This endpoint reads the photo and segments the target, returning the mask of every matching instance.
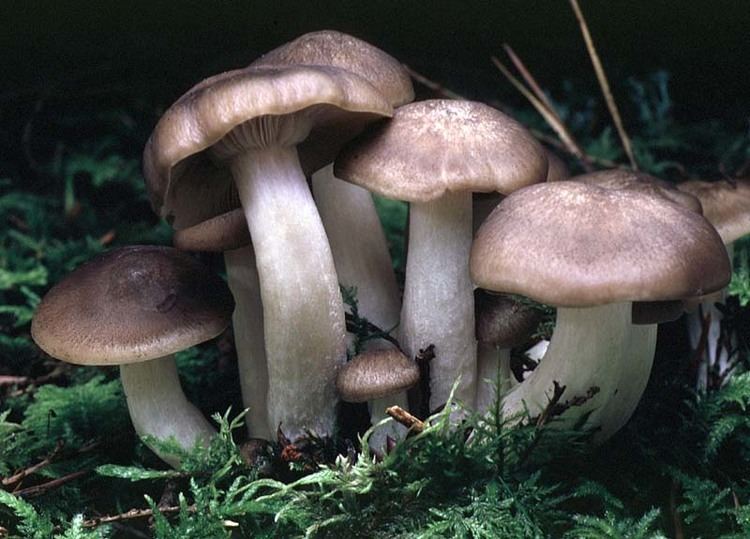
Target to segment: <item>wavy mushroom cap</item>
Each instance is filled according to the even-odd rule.
[[[544,150],[525,127],[496,109],[477,102],[452,100],[429,100],[408,104],[397,109],[392,120],[377,124],[346,145],[335,161],[334,170],[337,177],[349,181],[386,197],[414,202],[424,202],[437,199],[450,192],[468,191],[509,193],[519,188],[546,179],[547,159]]]
[[[479,287],[495,291],[524,295],[546,304],[565,307],[584,307],[624,301],[655,301],[679,299],[703,294],[722,288],[730,281],[730,267],[726,250],[714,228],[701,216],[663,198],[625,189],[607,189],[579,182],[568,181],[535,185],[515,192],[504,199],[478,231],[472,248],[470,262],[472,278]]]
[[[627,189],[639,191],[644,193],[663,197],[696,213],[702,214],[703,210],[700,199],[686,192],[680,191],[674,184],[647,174],[623,169],[610,169],[584,174],[571,178],[571,180],[595,185],[609,189]]]
[[[417,383],[419,379],[419,369],[415,361],[410,360],[400,351],[393,349],[377,349],[363,352],[356,356],[339,370],[336,381],[336,386],[342,400],[349,402],[364,402],[384,397],[407,389]]]
[[[180,213],[210,217],[235,208],[239,205],[225,206],[214,202],[217,197],[210,195],[211,210],[195,210],[194,205],[205,206],[203,199],[196,199],[193,195],[207,189],[223,194],[218,198],[222,201],[238,202],[232,194],[232,178],[225,162],[247,148],[261,148],[274,145],[293,146],[306,139],[314,128],[324,128],[320,136],[328,139],[321,145],[330,151],[329,162],[342,142],[336,139],[336,127],[345,123],[365,124],[379,118],[392,116],[392,107],[370,83],[353,73],[331,66],[288,66],[278,68],[264,67],[239,69],[214,76],[199,83],[174,103],[160,119],[146,145],[143,158],[146,184],[152,205],[159,214],[173,222],[180,220],[182,226],[191,226],[200,220],[194,217],[191,222],[181,218]],[[214,184],[209,187],[203,187],[207,178]]]
[[[31,333],[37,344],[51,356],[72,363],[94,365],[113,365],[138,362],[157,358],[188,348],[219,335],[229,324],[235,303],[226,284],[187,254],[168,247],[146,246],[129,246],[109,251],[83,264],[57,284],[45,295],[32,320]]]
[[[717,230],[725,244],[729,244],[743,236],[750,233],[750,178],[732,180],[724,180],[713,182],[709,182],[698,180],[690,180],[676,185],[679,189],[696,197],[701,201],[705,216]]]

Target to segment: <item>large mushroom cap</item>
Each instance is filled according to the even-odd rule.
[[[574,181],[596,185],[603,188],[612,189],[628,189],[638,191],[655,196],[660,196],[699,214],[703,213],[701,202],[697,197],[687,192],[680,191],[674,184],[647,174],[624,169],[610,169],[585,174],[570,178]]]
[[[392,106],[396,107],[414,100],[414,93],[409,74],[401,63],[380,49],[362,40],[347,34],[331,30],[323,30],[305,34],[265,54],[253,62],[251,66],[317,65],[338,67],[357,74],[369,82],[382,93]]]
[[[447,100],[428,100],[405,105],[397,109],[392,120],[375,126],[345,146],[335,161],[335,175],[386,197],[416,202],[434,200],[449,192],[468,191],[508,193],[526,185],[545,180],[547,171],[547,160],[544,150],[523,126],[498,110],[478,102]]]
[[[400,351],[393,349],[377,349],[363,352],[356,356],[339,370],[336,382],[337,389],[342,399],[347,402],[364,402],[381,398],[407,389],[417,383],[419,379],[419,370],[417,364],[409,359]]]
[[[727,245],[750,232],[750,178],[709,182],[698,180],[690,180],[677,185],[678,189],[696,197],[701,201],[705,217],[711,222]]]
[[[206,79],[191,89],[168,109],[157,124],[144,149],[144,172],[148,192],[154,209],[170,221],[180,220],[180,213],[211,216],[237,207],[236,199],[231,196],[232,175],[220,161],[230,158],[233,152],[247,146],[262,147],[272,144],[292,146],[304,140],[316,125],[339,125],[346,121],[367,123],[376,118],[391,116],[392,108],[382,95],[367,81],[350,72],[331,66],[290,66],[281,68],[248,68],[231,71]],[[206,202],[191,195],[202,190],[194,184],[203,184],[208,176],[213,183],[212,190],[223,194],[220,200],[232,202],[233,206],[217,204],[214,196],[209,197],[211,209],[201,212],[191,206],[205,206]],[[341,141],[330,141],[330,150],[333,155]],[[192,222],[180,222],[181,226],[191,226],[201,219],[193,217]],[[214,149],[211,156],[207,151],[222,140],[221,150]],[[336,130],[326,129],[325,135],[330,137]]]
[[[226,284],[187,254],[168,247],[144,246],[130,246],[109,251],[85,263],[63,279],[46,294],[33,318],[31,332],[36,343],[51,356],[72,363],[96,365],[112,365],[138,362],[162,357],[215,337],[229,325],[234,303]]]
[[[703,217],[667,200],[635,191],[606,189],[577,182],[568,181],[535,185],[515,192],[504,199],[478,231],[471,253],[471,275],[477,286],[491,290],[525,295],[543,303],[566,307],[584,307],[624,301],[652,301],[678,299],[704,294],[722,288],[731,279],[727,253],[717,233]]]

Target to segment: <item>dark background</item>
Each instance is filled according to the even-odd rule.
[[[489,62],[490,54],[501,55],[504,41],[511,44],[541,82],[554,96],[564,79],[577,81],[582,89],[594,88],[595,79],[574,17],[567,0],[472,2],[375,1],[365,2],[256,2],[121,2],[82,0],[75,2],[4,2],[0,10],[0,100],[4,102],[49,97],[74,97],[119,91],[153,97],[166,105],[200,79],[216,72],[247,64],[258,55],[306,31],[330,28],[354,34],[380,47],[434,79],[475,98],[517,99],[514,91]],[[582,1],[582,6],[617,97],[626,92],[626,76],[643,77],[661,68],[670,72],[672,95],[680,118],[697,119],[721,117],[740,126],[747,118],[747,104],[750,93],[750,39],[750,1],[736,0],[601,1]]]

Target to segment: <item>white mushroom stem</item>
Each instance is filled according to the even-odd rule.
[[[333,173],[333,165],[329,165],[312,175],[312,188],[320,216],[327,235],[340,284],[345,287],[355,287],[360,315],[385,331],[398,325],[401,306],[399,290],[386,240],[371,193],[363,188],[336,178]],[[372,425],[387,417],[384,409],[395,404],[407,409],[406,391],[369,403]],[[371,434],[370,443],[373,448],[381,450],[385,447],[387,436],[396,439],[404,437],[406,429],[396,422],[389,422]],[[388,345],[385,340],[375,340],[365,344],[365,351]]]
[[[268,376],[264,343],[263,310],[261,299],[260,286],[252,245],[224,252],[228,284],[236,302],[236,306],[232,317],[233,329],[243,403],[249,409],[245,417],[249,437],[270,440],[275,439],[274,434],[268,423],[267,404]]]
[[[620,375],[616,393],[605,405],[600,417],[602,418],[601,429],[594,438],[599,441],[603,441],[609,438],[625,425],[635,410],[646,388],[652,368],[656,345],[658,328],[658,324],[639,325],[629,324],[629,333],[620,367]]]
[[[705,391],[708,386],[708,371],[713,370],[727,382],[730,372],[729,351],[737,342],[722,342],[721,335],[721,323],[724,315],[714,306],[715,300],[701,303],[695,311],[686,314],[686,320],[691,348],[695,350],[699,345],[703,331],[703,320],[710,316],[705,343],[697,375],[697,389]],[[733,244],[729,243],[726,247],[730,262],[730,269],[733,265],[733,259],[734,253]],[[722,291],[720,302],[725,300],[725,291]]]
[[[268,421],[272,430],[280,425],[286,436],[293,441],[305,435],[307,429],[321,436],[329,436],[333,432],[336,414],[335,379],[337,369],[345,360],[345,326],[343,306],[332,256],[325,232],[300,166],[295,147],[274,147],[246,150],[231,161],[231,167],[247,221],[255,252],[262,299],[266,354],[268,367]]]
[[[189,402],[184,394],[180,384],[174,357],[171,355],[145,362],[120,365],[121,380],[131,419],[138,436],[151,436],[160,440],[174,439],[182,448],[189,450],[197,444],[204,444],[217,432],[197,408]],[[156,448],[148,446],[163,460],[175,468],[179,468],[180,462],[177,456],[161,452]]]
[[[472,203],[471,192],[446,194],[435,201],[411,204],[410,213],[409,249],[406,271],[406,278],[400,328],[402,345],[407,356],[416,357],[420,350],[431,344],[435,346],[435,356],[430,365],[430,409],[433,410],[446,402],[455,381],[460,375],[461,381],[454,396],[469,407],[474,403],[476,388],[476,349],[473,286],[469,274],[469,256],[472,234]]]
[[[630,327],[632,303],[628,302],[586,308],[558,308],[556,325],[547,351],[543,359],[527,380],[510,391],[504,400],[503,407],[506,416],[517,415],[527,408],[531,416],[537,416],[544,410],[552,397],[554,381],[566,387],[559,404],[569,403],[575,398],[586,397],[597,387],[597,392],[582,404],[570,408],[562,415],[569,425],[590,412],[587,426],[607,426],[609,419],[605,414],[610,399],[619,399],[621,364],[631,358],[627,348],[631,332]],[[634,404],[623,399],[619,409],[626,409]],[[634,399],[633,391],[628,391],[629,398]]]
[[[510,348],[500,348],[488,343],[479,342],[477,346],[477,391],[475,405],[476,412],[485,413],[493,409],[499,395],[500,399],[512,386],[512,375],[510,367]]]

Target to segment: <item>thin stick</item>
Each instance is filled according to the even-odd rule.
[[[633,152],[631,142],[624,128],[619,111],[613,96],[605,73],[591,36],[585,19],[577,0],[569,0],[578,22],[591,60],[608,108],[611,115],[626,154],[633,170],[639,170]]]
[[[587,170],[591,170],[588,157],[578,145],[573,138],[567,128],[557,116],[549,109],[529,90],[523,85],[497,57],[492,56],[491,60],[494,64],[511,84],[525,97],[556,133],[565,146],[567,150],[579,160]]]
[[[43,494],[66,483],[70,482],[88,473],[88,470],[80,470],[50,481],[22,489],[12,491],[12,493],[17,496],[25,496],[29,497]]]
[[[434,91],[440,95],[449,99],[454,99],[463,100],[467,98],[455,92],[428,78],[404,64],[402,64],[411,77],[424,86]]]
[[[105,524],[150,517],[154,516],[154,510],[150,509],[134,509],[115,515],[108,515],[82,521],[82,526],[86,528],[93,528]],[[180,510],[179,506],[158,507],[159,512],[163,514],[176,513]],[[189,511],[194,512],[196,507],[193,505],[187,507]]]
[[[590,172],[594,169],[589,162],[587,156],[572,134],[562,120],[553,104],[542,90],[533,76],[522,61],[508,44],[504,44],[503,47],[514,65],[539,101],[556,120],[555,124],[550,124],[557,133],[559,129],[561,140],[568,146],[570,146],[571,153],[579,158],[586,172]]]
[[[424,430],[424,422],[423,422],[405,410],[398,406],[392,406],[386,409],[386,413],[397,422],[405,426],[410,432],[419,433]]]

